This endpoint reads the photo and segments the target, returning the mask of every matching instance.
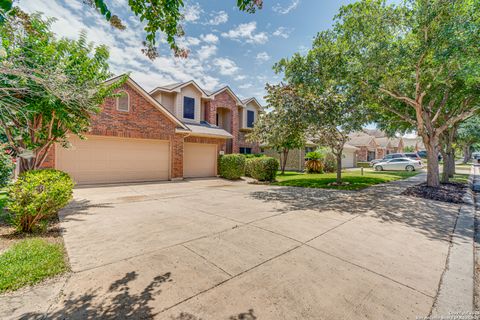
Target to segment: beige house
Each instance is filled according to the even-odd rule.
[[[356,152],[358,161],[363,162],[368,162],[372,160],[382,158],[391,153],[403,152],[404,148],[404,142],[402,138],[394,138],[388,137],[382,130],[371,130],[365,129],[361,131],[349,134],[349,141],[348,143],[358,148]]]

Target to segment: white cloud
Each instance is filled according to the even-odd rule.
[[[281,37],[286,39],[289,38],[290,35],[292,31],[293,30],[285,27],[279,27],[273,33],[272,32],[273,36]]]
[[[269,56],[267,52],[261,52],[257,54],[256,59],[260,62],[265,62],[269,60],[270,60],[271,57]]]
[[[210,18],[207,22],[203,23],[205,24],[208,25],[218,25],[226,23],[228,21],[229,17],[226,11],[221,10],[223,11],[215,11],[209,14]]]
[[[250,23],[239,24],[236,28],[232,29],[225,33],[221,33],[223,37],[228,38],[239,41],[244,41],[248,43],[263,44],[268,41],[268,35],[264,32],[255,33],[257,27],[256,22],[248,22]]]
[[[239,69],[235,62],[227,58],[217,58],[214,60],[214,64],[218,67],[219,71],[219,73],[223,75],[228,76],[235,74]]]
[[[159,57],[152,62],[141,52],[142,42],[145,35],[142,26],[135,17],[127,16],[122,20],[128,28],[123,31],[112,29],[102,16],[84,6],[86,12],[92,12],[92,14],[78,15],[75,11],[75,6],[64,6],[56,1],[41,2],[37,0],[22,0],[22,9],[28,12],[40,11],[45,13],[45,16],[57,18],[52,25],[52,31],[61,36],[77,39],[80,30],[86,30],[88,41],[92,41],[97,45],[104,44],[108,46],[110,50],[109,62],[111,71],[116,75],[127,72],[132,72],[132,77],[143,87],[147,90],[152,89],[157,86],[180,81],[187,81],[193,79],[203,87],[209,90],[216,88],[221,84],[219,78],[212,74],[211,61],[205,62],[205,59],[210,59],[216,54],[217,48],[214,44],[198,47],[198,51],[191,54],[188,59],[174,58],[162,43],[160,48],[169,53]],[[186,37],[183,41],[194,46],[201,46],[201,39],[193,37]]]
[[[195,22],[200,18],[201,14],[203,11],[199,3],[195,3],[189,4],[187,3],[184,8],[183,14],[184,18],[185,21],[190,22]]]
[[[234,80],[239,81],[245,80],[246,78],[246,76],[244,75],[238,75],[234,77]]]
[[[191,37],[189,36],[185,38],[181,38],[177,40],[177,44],[181,47],[190,47],[199,45],[201,42],[201,40],[195,37]]]
[[[247,83],[245,84],[237,86],[241,89],[247,89],[252,87],[253,85],[251,83]]]
[[[198,50],[197,54],[198,58],[202,61],[204,61],[215,55],[217,51],[217,46],[215,45],[204,45]]]
[[[200,36],[203,41],[207,43],[213,43],[211,44],[217,43],[219,39],[218,36],[215,35],[211,33],[204,35],[203,34]]]
[[[300,3],[300,0],[292,0],[292,1],[289,5],[285,6],[282,6],[278,3],[274,6],[272,8],[273,11],[280,14],[287,14],[291,11],[297,8]]]

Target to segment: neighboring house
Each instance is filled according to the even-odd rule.
[[[375,137],[362,132],[356,133],[349,134],[349,139],[348,144],[357,147],[356,154],[356,160],[359,162],[364,162],[373,160],[377,158],[377,152],[381,148],[376,141]]]
[[[412,149],[416,151],[416,152],[425,150],[425,145],[424,147],[423,141],[421,137],[418,137],[414,138],[403,138],[404,144],[404,146]]]
[[[297,171],[303,171],[305,168],[306,154],[316,150],[318,146],[312,142],[309,141],[304,148],[290,150],[287,159],[286,170]],[[357,148],[349,144],[345,144],[344,149],[342,163],[342,168],[349,168],[356,167],[356,152]],[[262,148],[262,153],[268,156],[274,157],[280,161],[280,154],[272,149],[266,148]]]
[[[262,106],[252,97],[246,104],[239,100],[228,86],[211,94],[201,89],[194,81],[157,88],[150,94],[129,77],[126,83],[117,91],[125,94],[120,97],[107,99],[100,113],[92,117],[91,128],[84,141],[75,136],[70,137],[71,148],[64,148],[58,144],[52,148],[43,167],[52,167],[69,173],[78,184],[169,180],[194,177],[207,177],[217,175],[217,158],[220,153],[238,152],[242,148],[258,149],[258,145],[245,144],[239,131],[247,126],[252,126]],[[247,112],[247,110],[254,110],[253,121]]]
[[[349,143],[357,147],[357,161],[364,162],[382,158],[391,153],[403,152],[404,146],[403,138],[389,138],[383,131],[375,129],[363,129],[362,131],[351,133],[349,136]]]

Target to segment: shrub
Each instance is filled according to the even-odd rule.
[[[275,181],[276,175],[279,168],[279,161],[273,157],[264,157],[252,158],[247,160],[246,168],[246,172],[253,178],[259,181]]]
[[[337,167],[336,158],[332,153],[327,153],[323,161],[324,167],[324,171],[328,173],[336,172]]]
[[[323,173],[323,166],[324,168],[323,159],[324,157],[322,153],[313,151],[315,152],[310,152],[306,154],[307,161],[305,163],[305,169],[307,173]]]
[[[52,217],[71,200],[74,183],[68,174],[54,169],[46,169],[44,170],[34,170],[28,171],[20,175],[17,181],[8,188],[8,198],[7,207],[12,224],[20,231],[25,232],[30,232],[34,231],[40,227],[44,227],[47,221]]]
[[[0,146],[0,188],[2,188],[8,185],[13,174],[14,168],[14,164],[11,156],[3,146]]]
[[[224,155],[220,157],[219,164],[219,172],[221,177],[232,180],[241,178],[245,173],[245,157],[240,154],[227,154],[229,155]]]
[[[357,167],[361,168],[361,167],[365,168],[369,168],[370,167],[370,163],[368,162],[357,162]]]
[[[261,154],[244,154],[245,158],[247,159],[254,158],[263,157],[266,155],[259,153]]]

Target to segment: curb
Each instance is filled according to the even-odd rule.
[[[430,318],[438,318],[459,315],[463,315],[465,319],[473,319],[474,303],[474,240],[475,196],[472,190],[473,185],[476,174],[475,170],[472,166],[468,184],[469,188],[464,197],[465,204],[460,207],[451,240],[446,264],[446,268],[442,276],[438,292],[434,302]]]

